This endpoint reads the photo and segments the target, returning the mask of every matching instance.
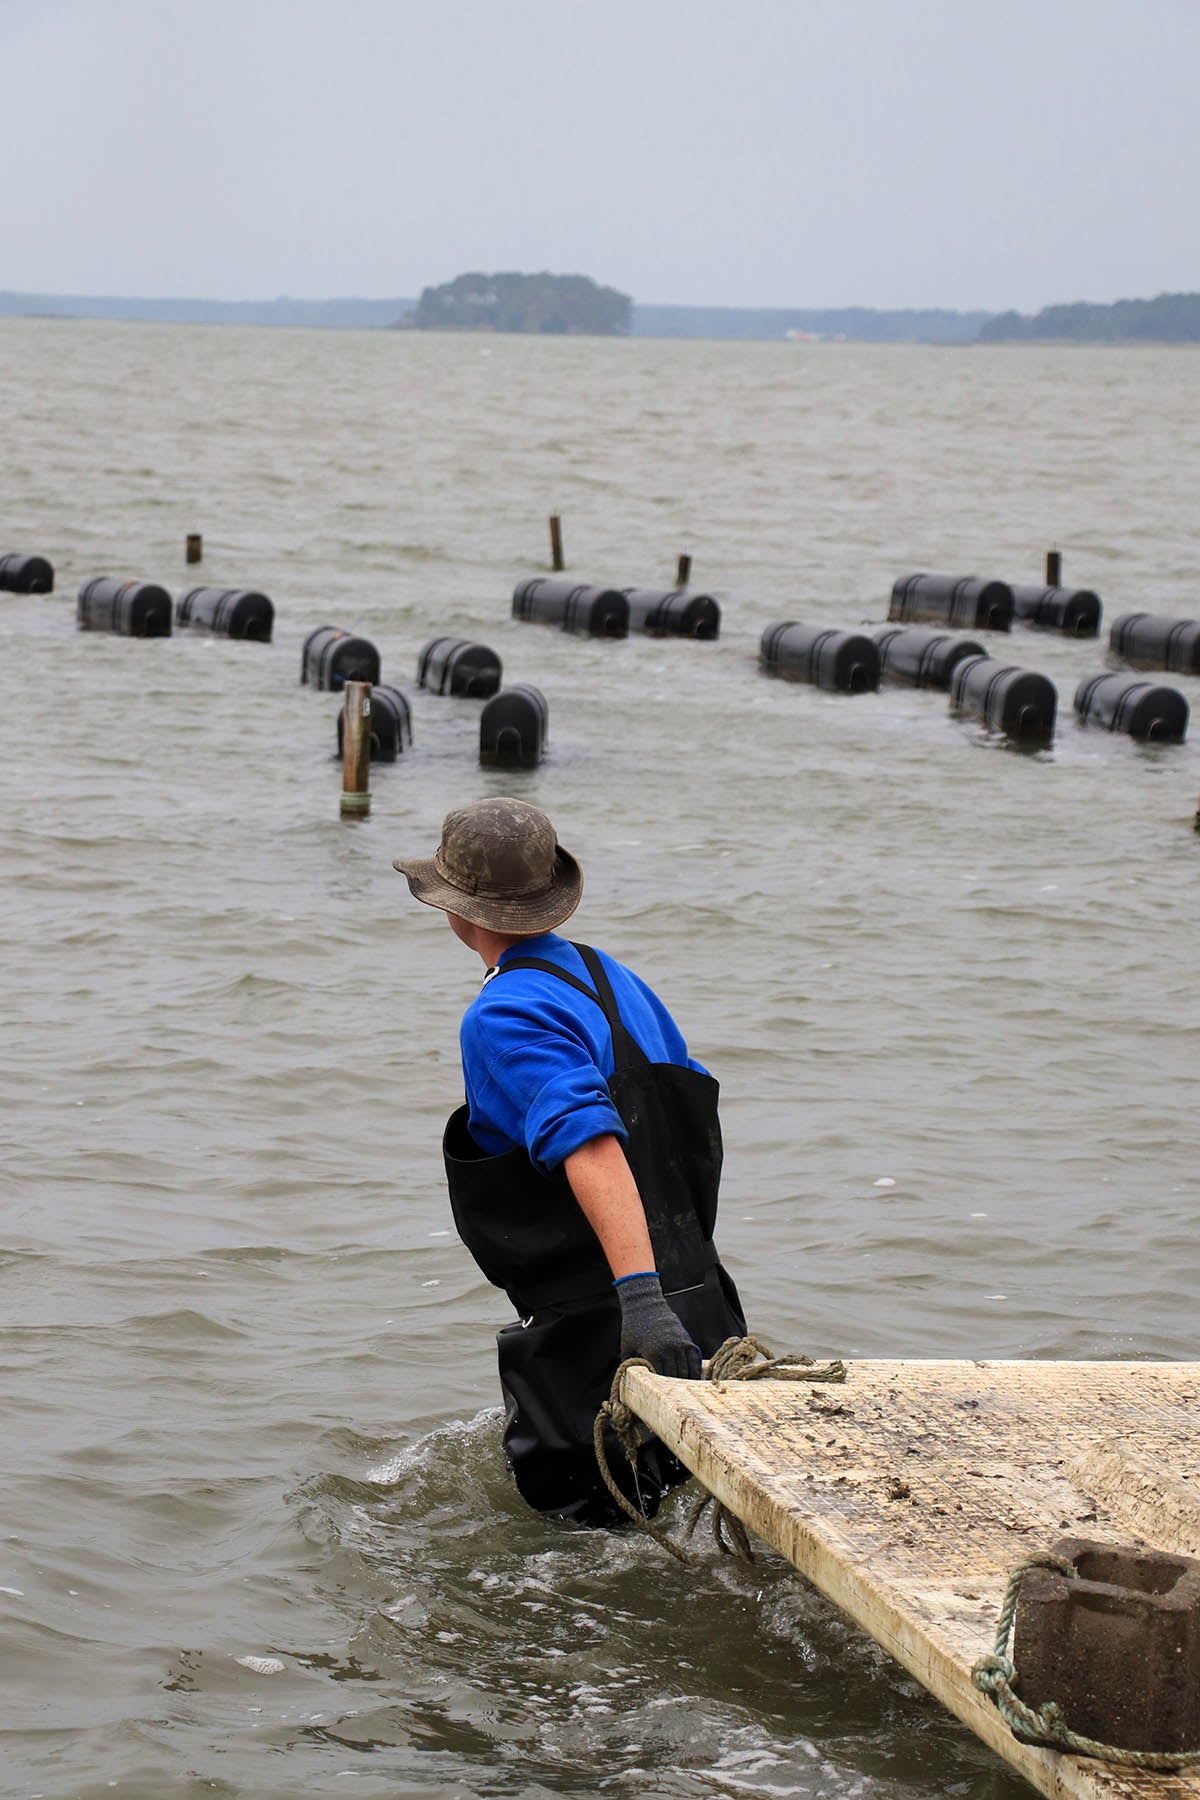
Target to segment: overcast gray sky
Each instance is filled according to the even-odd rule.
[[[245,298],[411,295],[468,269],[584,272],[643,301],[730,305],[1006,308],[1200,289],[1200,0],[420,0],[0,0],[0,289]]]

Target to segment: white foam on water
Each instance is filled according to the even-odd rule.
[[[370,1467],[363,1478],[374,1485],[387,1486],[397,1483],[403,1476],[427,1467],[441,1455],[447,1443],[473,1439],[492,1427],[500,1409],[491,1407],[483,1409],[468,1421],[452,1421],[428,1433],[384,1462]]]

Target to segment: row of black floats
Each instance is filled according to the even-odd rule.
[[[856,633],[785,621],[767,628],[760,642],[760,661],[767,672],[835,691],[850,693],[874,691],[884,677],[948,692],[952,709],[1021,742],[1046,745],[1054,735],[1058,690],[1045,674],[1004,663],[988,654],[982,642],[932,627],[878,624]],[[1114,672],[1083,677],[1075,690],[1074,709],[1079,719],[1142,739],[1181,741],[1186,734],[1189,710],[1185,697],[1174,689],[1140,680],[1133,674]]]
[[[487,766],[533,767],[541,761],[548,735],[548,706],[542,691],[526,683],[503,688],[501,659],[489,646],[443,635],[427,642],[417,658],[417,685],[433,695],[485,700],[480,717],[479,759]],[[411,703],[401,689],[379,683],[380,656],[370,641],[327,626],[310,633],[302,649],[301,682],[328,691],[341,690],[349,680],[371,683],[370,754],[371,761],[393,761],[413,743]],[[338,755],[344,753],[344,712],[338,712]]]
[[[965,629],[1010,631],[1013,621],[1075,637],[1098,636],[1102,602],[1092,590],[1053,586],[1011,584],[998,579],[940,573],[918,572],[898,577],[892,587],[888,621],[904,623],[938,623]]]
[[[889,621],[939,623],[971,629],[1009,630],[1014,621],[1070,636],[1093,637],[1100,633],[1101,599],[1091,590],[1058,586],[1012,585],[999,580],[943,574],[918,573],[898,577],[892,588]],[[1200,673],[1200,622],[1134,611],[1117,618],[1109,629],[1110,650],[1131,664],[1183,673]]]
[[[54,585],[54,570],[52,564],[39,554],[0,553],[0,590],[21,594],[43,594],[52,592]]]
[[[875,691],[885,675],[919,687],[949,690],[953,710],[979,718],[997,730],[1024,741],[1047,742],[1053,736],[1057,699],[1055,685],[1039,673],[1005,665],[988,655],[982,644],[928,627],[881,624],[854,633],[791,621],[768,626],[760,641],[760,662],[767,672],[832,691],[855,693]]]
[[[680,636],[712,641],[720,635],[720,605],[717,597],[683,588],[667,589],[632,587],[617,589],[546,577],[529,577],[518,582],[512,595],[512,616],[518,620],[554,624],[572,633],[623,639],[632,630],[655,636]]]
[[[885,676],[919,687],[950,690],[958,665],[969,659],[990,660],[982,644],[953,632],[925,626],[905,626],[888,623],[869,625],[857,632],[787,621],[768,626],[760,639],[760,663],[768,673],[842,693],[875,692]]]
[[[133,579],[97,577],[82,585],[77,596],[77,620],[80,628],[134,637],[159,637],[171,635],[172,622],[236,639],[270,642],[275,612],[271,600],[259,591],[195,587],[182,594],[173,608],[170,593],[159,584]]]
[[[997,580],[942,574],[917,573],[897,578],[892,591],[888,622],[922,620],[978,629],[1011,630],[1012,620],[1078,637],[1095,637],[1100,631],[1101,603],[1094,591],[1053,586],[1011,585]],[[1015,737],[1049,740],[1054,727],[1056,692],[1048,678],[1027,670],[1002,666],[978,645],[947,651],[945,641],[930,654],[949,658],[949,691],[953,707]],[[1190,711],[1185,697],[1172,688],[1148,683],[1121,672],[1086,675],[1077,685],[1072,706],[1078,718],[1144,740],[1183,741]],[[1110,629],[1110,650],[1131,664],[1200,674],[1200,623],[1133,613],[1117,618]],[[905,660],[901,639],[896,639],[901,664]]]
[[[953,711],[980,719],[993,728],[1022,741],[1048,742],[1053,734],[1057,708],[1057,691],[1048,677],[1026,669],[1009,666],[990,656],[982,642],[929,626],[895,624],[890,622],[870,627],[870,634],[879,649],[882,675],[916,686],[948,691]]]

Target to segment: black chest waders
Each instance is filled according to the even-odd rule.
[[[550,1178],[538,1173],[523,1148],[487,1156],[471,1140],[465,1104],[449,1118],[442,1145],[453,1213],[460,1236],[488,1281],[506,1290],[520,1319],[498,1332],[499,1373],[506,1411],[504,1446],[520,1494],[536,1510],[591,1525],[608,1525],[621,1517],[600,1480],[592,1446],[593,1425],[619,1360],[620,1310],[603,1250],[560,1169]],[[627,1032],[599,957],[588,946],[576,945],[595,989],[555,965],[535,958],[512,958],[498,972],[536,968],[574,987],[604,1011],[611,1030],[615,1065],[608,1090],[628,1134],[625,1152],[640,1193],[665,1297],[705,1357],[746,1329],[734,1283],[720,1264],[713,1241],[722,1153],[715,1079],[686,1067],[651,1062]],[[610,1465],[630,1499],[651,1517],[667,1489],[688,1478],[688,1471],[653,1437],[640,1450],[636,1476],[613,1440]]]

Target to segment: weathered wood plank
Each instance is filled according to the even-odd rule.
[[[933,1694],[1045,1795],[1073,1800],[1199,1800],[1200,1772],[1140,1774],[1020,1744],[970,1679],[974,1660],[993,1647],[996,1620],[1010,1572],[1022,1557],[1064,1535],[1143,1543],[1193,1556],[1200,1548],[1200,1364],[868,1361],[849,1364],[846,1385],[816,1387],[785,1381],[675,1383],[635,1367],[624,1377],[623,1398],[723,1503],[862,1627]]]

